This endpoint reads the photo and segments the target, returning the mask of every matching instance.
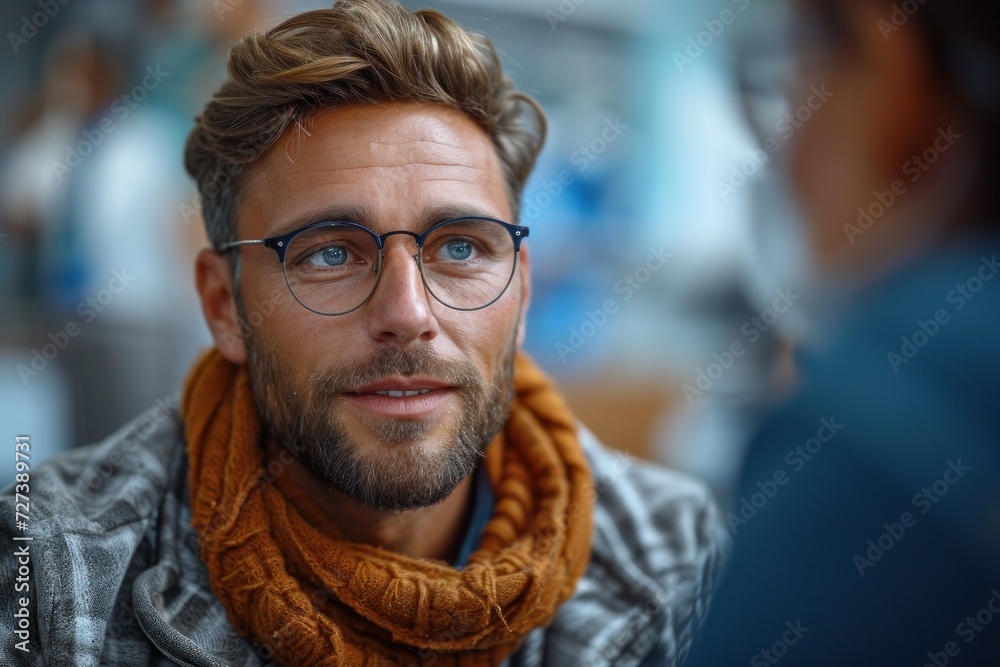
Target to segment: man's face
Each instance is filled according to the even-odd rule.
[[[431,505],[444,499],[470,471],[507,416],[512,392],[512,365],[529,292],[526,257],[503,297],[482,311],[462,312],[445,307],[426,292],[415,259],[415,239],[401,234],[387,239],[378,287],[366,305],[347,315],[323,316],[303,308],[286,288],[281,266],[272,250],[256,246],[242,249],[237,301],[244,321],[258,324],[245,341],[251,384],[260,413],[272,437],[296,454],[320,481],[365,505],[402,510]],[[420,233],[433,224],[458,215],[483,215],[511,222],[512,216],[500,162],[486,133],[465,116],[436,105],[394,104],[383,106],[354,106],[320,113],[304,128],[293,127],[256,163],[246,184],[237,227],[238,239],[258,239],[291,232],[311,219],[344,219],[337,211],[353,211],[352,220],[380,234],[398,229]],[[254,317],[255,309],[271,315]]]

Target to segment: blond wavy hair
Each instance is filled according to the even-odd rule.
[[[290,18],[266,33],[249,33],[232,45],[228,62],[228,77],[197,119],[185,147],[185,169],[197,181],[208,238],[214,247],[237,240],[235,229],[242,184],[246,171],[290,126],[303,123],[315,112],[352,104],[376,104],[399,101],[438,104],[461,111],[482,127],[491,139],[503,168],[512,210],[518,212],[522,190],[546,138],[546,117],[535,100],[518,90],[502,70],[495,48],[485,36],[469,33],[436,10],[409,11],[391,0],[339,0],[329,9],[310,11]]]

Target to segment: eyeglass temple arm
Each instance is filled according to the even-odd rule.
[[[239,241],[223,244],[218,248],[218,252],[222,253],[227,252],[235,248],[253,245],[264,245],[266,240],[245,240],[243,241]]]

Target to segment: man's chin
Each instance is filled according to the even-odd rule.
[[[359,414],[341,422],[345,425],[344,434],[356,456],[362,456],[370,452],[385,455],[402,448],[430,451],[440,449],[441,443],[454,440],[454,429],[447,428],[437,420],[420,420],[377,417]]]
[[[339,433],[309,440],[313,443],[302,452],[303,461],[314,477],[324,486],[366,506],[401,511],[434,505],[445,499],[474,468],[480,453],[470,451],[469,443],[463,442],[454,426],[443,424],[429,424],[421,420],[377,419],[355,415],[351,419],[341,420]]]
[[[392,457],[375,457],[371,460],[356,459],[349,464],[332,469],[313,470],[314,474],[329,490],[333,490],[360,504],[381,510],[406,511],[429,507],[444,501],[473,470],[473,466],[456,466],[453,462],[445,463],[439,451],[436,456],[427,456],[420,448],[425,446],[436,447],[432,444],[415,443],[409,447],[404,447]]]

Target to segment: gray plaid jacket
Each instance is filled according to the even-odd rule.
[[[3,554],[0,567],[0,665],[161,665],[250,666],[274,664],[267,648],[237,636],[221,603],[213,596],[190,521],[187,486],[187,458],[176,400],[159,405],[102,443],[71,451],[30,471],[28,528],[17,527],[14,488],[0,492],[0,529]],[[681,664],[701,626],[728,540],[707,488],[688,478],[605,449],[584,429],[581,437],[593,470],[597,495],[591,560],[583,580],[549,626],[532,631],[507,663],[510,667],[614,665],[644,667]],[[434,664],[434,654],[421,656],[422,664]]]

